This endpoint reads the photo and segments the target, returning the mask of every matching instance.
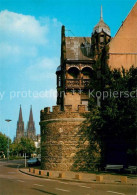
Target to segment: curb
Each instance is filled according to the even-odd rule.
[[[96,184],[103,184],[118,185],[124,185],[137,186],[137,184],[127,183],[123,184],[125,183],[119,183],[121,182],[117,183],[112,183],[106,182],[102,182],[90,181],[92,182],[88,181],[81,181],[83,180],[79,181],[81,180],[71,179],[57,178],[50,177],[46,176],[43,176],[32,174],[28,172],[22,171],[24,170],[19,169],[20,172],[25,174],[28,175],[35,177],[49,179],[53,180],[57,180],[58,182],[58,180],[62,181],[75,182],[81,183]]]

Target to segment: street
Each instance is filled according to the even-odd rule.
[[[136,195],[136,186],[128,185],[120,185],[100,184],[96,184],[73,182],[66,182],[58,180],[41,178],[31,176],[24,174],[19,171],[19,166],[21,165],[21,161],[10,161],[8,162],[0,161],[0,194],[3,195],[21,195],[19,194],[29,195],[33,194],[34,195],[42,194],[57,195],[67,195],[65,194],[72,195],[111,195],[115,194],[124,195]]]

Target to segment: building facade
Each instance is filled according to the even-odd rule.
[[[60,170],[71,170],[73,166],[75,156],[77,151],[78,151],[77,146],[79,136],[78,132],[80,124],[85,120],[83,114],[89,112],[88,108],[90,81],[93,74],[93,66],[101,53],[105,45],[109,46],[109,64],[112,68],[119,67],[117,68],[125,67],[127,70],[131,65],[137,66],[136,55],[137,57],[137,46],[133,41],[135,37],[135,42],[136,44],[137,38],[134,34],[137,29],[137,2],[120,29],[114,38],[111,37],[110,29],[108,25],[104,22],[103,18],[102,7],[101,10],[101,14],[99,22],[94,28],[91,37],[65,37],[65,26],[62,26],[61,35],[61,60],[56,72],[57,78],[57,106],[53,106],[53,111],[51,112],[49,107],[44,108],[44,110],[41,110],[40,124],[41,128],[41,161],[43,169]],[[130,29],[130,24],[133,29]],[[126,48],[124,47],[126,44]]]
[[[58,94],[57,99],[57,105],[60,105],[63,110],[64,105],[72,105],[72,110],[75,111],[78,109],[78,105],[85,105],[87,111],[88,110],[89,90],[90,82],[93,72],[93,66],[98,56],[101,52],[104,46],[109,43],[111,39],[109,26],[105,23],[103,19],[102,8],[101,9],[101,15],[99,23],[94,27],[93,32],[91,37],[66,37],[65,34],[65,26],[62,26],[61,39],[61,64],[57,69],[56,73],[57,77],[57,90]]]

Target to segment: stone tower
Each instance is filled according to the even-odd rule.
[[[36,133],[35,124],[33,120],[33,116],[32,107],[31,105],[29,119],[27,129],[27,137],[34,140],[36,137]]]
[[[20,104],[19,118],[17,122],[17,126],[16,135],[16,139],[21,139],[19,138],[24,137],[24,123],[22,115],[22,109]]]
[[[95,50],[97,50],[97,55],[99,55],[104,45],[110,41],[110,30],[108,26],[104,23],[102,15],[102,8],[101,11],[101,17],[100,21],[96,26],[93,31],[92,37],[65,37],[65,26],[62,26],[61,35],[61,57],[60,64],[57,68],[56,74],[57,76],[57,106],[53,106],[51,113],[49,106],[43,109],[45,110],[41,110],[40,120],[41,134],[41,163],[42,169],[61,170],[71,170],[73,167],[75,157],[78,150],[77,145],[79,137],[79,127],[85,119],[83,114],[89,112],[88,107],[90,84],[91,78],[93,75],[93,65],[95,64],[96,56],[91,53]],[[82,144],[80,148],[84,147]],[[94,39],[95,41],[93,45]]]

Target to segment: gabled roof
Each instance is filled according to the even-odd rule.
[[[111,41],[109,45],[110,45],[110,49],[109,52],[112,53],[134,53],[132,54],[137,53],[137,1],[134,6],[122,24],[119,29],[115,36]]]

